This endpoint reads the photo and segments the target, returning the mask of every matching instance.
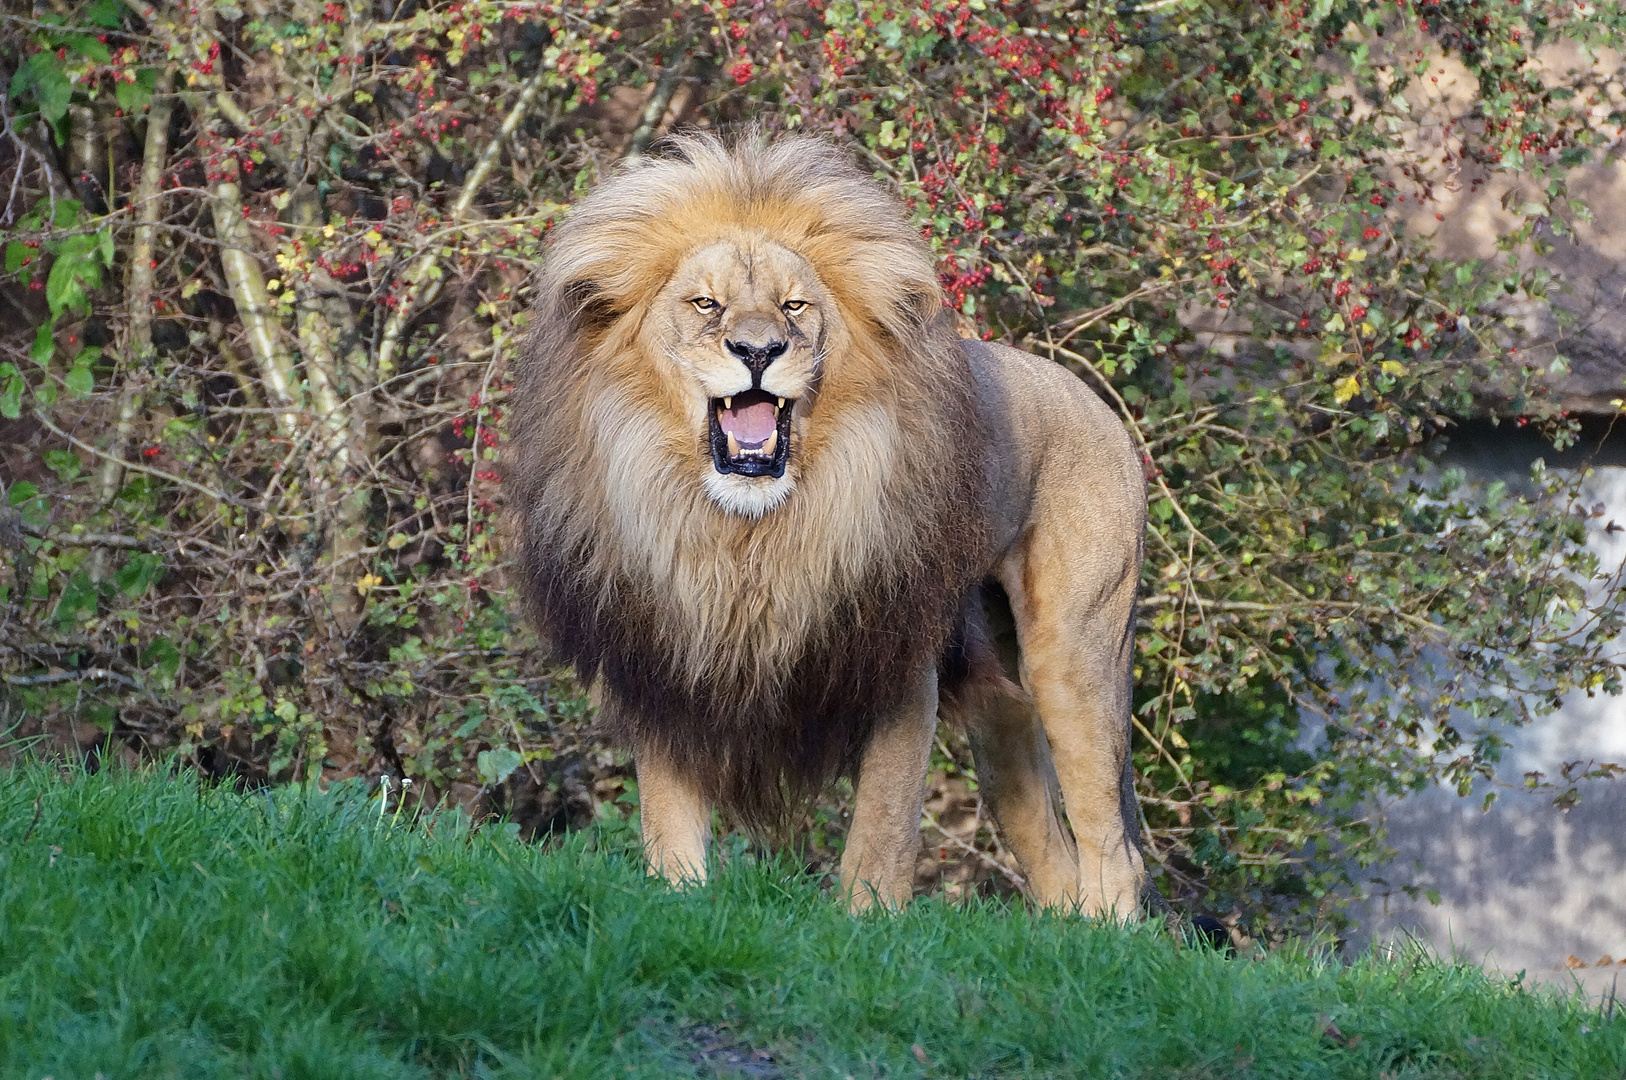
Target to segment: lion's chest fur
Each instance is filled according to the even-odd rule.
[[[601,410],[616,431],[644,431],[643,437],[599,443],[612,449],[601,462],[608,501],[606,535],[599,538],[600,574],[637,584],[661,609],[658,645],[669,654],[671,670],[694,686],[756,686],[764,693],[785,692],[796,662],[837,631],[828,618],[857,599],[855,594],[896,573],[899,553],[913,546],[913,528],[904,507],[894,505],[899,435],[894,417],[878,407],[859,408],[844,417],[820,418],[825,428],[811,439],[796,474],[797,488],[780,508],[755,520],[724,512],[709,498],[693,472],[710,466],[672,451],[684,443],[682,431],[663,436],[661,419],[626,404]]]
[[[528,480],[521,538],[533,608],[556,650],[588,679],[603,677],[604,720],[612,736],[667,755],[705,783],[709,794],[751,824],[767,826],[782,818],[786,799],[816,787],[855,753],[923,671],[936,664],[963,597],[983,566],[976,441],[962,425],[926,424],[886,403],[868,401],[815,409],[805,428],[794,492],[778,509],[756,521],[723,512],[705,494],[699,470],[709,465],[681,428],[626,394],[608,393],[586,409],[588,439],[565,441]]]

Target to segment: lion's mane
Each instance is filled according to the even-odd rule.
[[[877,721],[898,707],[917,673],[943,658],[964,601],[988,562],[980,453],[986,439],[973,407],[970,369],[943,305],[930,254],[896,202],[828,144],[808,138],[743,140],[731,149],[709,135],[670,142],[664,155],[627,165],[579,202],[552,235],[515,389],[506,485],[526,603],[554,650],[587,680],[603,676],[602,719],[613,737],[663,753],[742,823],[762,831],[782,826],[796,803],[851,763]],[[651,302],[686,254],[716,240],[748,234],[768,237],[805,257],[835,298],[837,310],[808,423],[792,455],[797,488],[780,508],[756,520],[723,511],[703,490],[710,459],[683,410],[680,387],[651,352],[643,327]]]

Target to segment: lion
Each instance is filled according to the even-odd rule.
[[[794,810],[844,771],[855,777],[854,803],[839,876],[853,911],[911,899],[926,778],[938,717],[968,732],[981,792],[1038,905],[1129,918],[1147,889],[1130,770],[1130,668],[1145,519],[1144,469],[1125,427],[1102,401],[1065,368],[1008,347],[961,339],[945,304],[930,252],[898,201],[829,144],[809,137],[721,139],[696,133],[670,140],[664,154],[625,165],[582,199],[552,233],[513,392],[508,469],[509,524],[527,605],[552,649],[596,689],[601,722],[634,756],[647,868],[677,886],[704,882],[714,807],[759,835],[781,835]]]

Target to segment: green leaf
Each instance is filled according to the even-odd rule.
[[[64,587],[52,617],[59,630],[67,631],[85,619],[94,617],[97,611],[99,599],[97,586],[85,571],[77,571]]]
[[[164,566],[162,557],[156,554],[136,551],[115,574],[113,580],[116,587],[125,595],[132,598],[141,596],[162,577]]]
[[[72,95],[72,86],[55,53],[49,50],[44,50],[31,56],[13,78],[11,86],[12,97],[18,97],[30,89],[37,100],[41,116],[54,125],[65,117]]]
[[[7,273],[15,273],[22,267],[25,260],[34,253],[32,249],[17,241],[11,241],[6,244],[5,253],[5,268]]]
[[[46,285],[46,298],[54,316],[59,316],[67,310],[88,311],[88,291],[101,287],[102,269],[95,253],[99,243],[96,237],[82,235],[71,237],[60,245]]]
[[[56,202],[51,221],[54,227],[61,229],[69,228],[77,222],[82,208],[82,203],[73,199],[64,199]],[[64,242],[71,245],[75,240],[82,239],[76,237]]]
[[[477,757],[477,772],[482,782],[488,786],[503,783],[523,762],[522,755],[506,747],[480,752]]]
[[[95,0],[81,12],[81,17],[92,24],[108,29],[119,29],[122,25],[122,5],[116,0]]]
[[[98,249],[105,267],[112,268],[115,252],[114,245],[113,231],[109,228],[99,231],[97,235]]]
[[[83,34],[70,34],[61,39],[62,43],[79,54],[99,64],[107,64],[111,59],[111,53],[107,46],[92,36]]]
[[[43,452],[42,457],[48,467],[52,469],[63,483],[69,483],[82,473],[82,465],[76,454],[69,450],[52,449]]]
[[[22,392],[24,388],[24,380],[18,370],[12,363],[0,363],[0,416],[11,421],[20,418]]]
[[[37,486],[31,482],[25,481],[20,481],[11,485],[7,493],[7,502],[12,507],[19,507],[38,495]]]
[[[81,397],[87,397],[94,391],[95,379],[90,365],[76,362],[69,370],[64,378],[64,384],[71,392]]]
[[[46,296],[48,304],[54,316],[60,316],[64,311],[86,307],[87,301],[76,265],[79,260],[77,256],[60,257],[54,263],[47,281]]]
[[[39,67],[35,57],[30,57],[28,61],[21,64],[15,72],[8,88],[8,96],[14,100],[28,93],[36,84]]]
[[[166,637],[156,637],[142,653],[138,662],[164,680],[173,680],[178,673],[181,657],[179,650]]]
[[[51,360],[54,350],[53,324],[47,323],[41,325],[37,328],[34,341],[29,352],[30,359],[42,367],[47,366]]]
[[[145,110],[152,96],[154,81],[152,69],[143,69],[136,72],[136,82],[117,82],[114,89],[115,97],[120,108],[129,116],[134,116]]]

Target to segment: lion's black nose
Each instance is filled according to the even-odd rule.
[[[770,338],[760,343],[725,339],[724,343],[729,352],[744,363],[752,373],[754,383],[759,379],[768,365],[786,352],[788,345],[787,341]]]

